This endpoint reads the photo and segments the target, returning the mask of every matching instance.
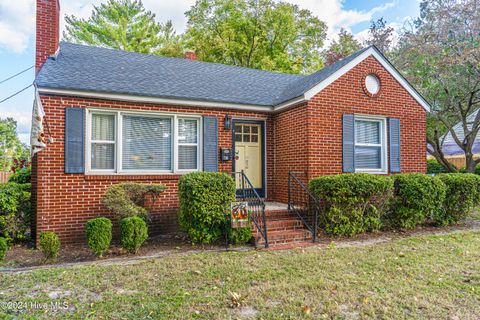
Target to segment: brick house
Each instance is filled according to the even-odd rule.
[[[368,172],[382,174],[426,171],[425,157],[426,113],[429,105],[375,47],[368,47],[311,75],[292,75],[195,61],[195,54],[190,54],[184,59],[162,57],[67,43],[59,43],[59,0],[37,0],[36,61],[36,86],[54,142],[36,154],[33,160],[32,182],[35,213],[34,233],[49,230],[58,233],[63,243],[83,241],[85,222],[91,218],[110,215],[99,201],[109,185],[129,181],[164,184],[168,187],[154,205],[150,233],[155,234],[168,232],[177,228],[177,181],[182,174],[193,171],[220,171],[229,173],[243,170],[260,196],[265,200],[286,203],[288,199],[288,177],[290,171],[305,173],[305,180],[321,175],[348,172]]]

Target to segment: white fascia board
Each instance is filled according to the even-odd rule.
[[[128,95],[122,94],[100,93],[87,91],[71,90],[46,88],[38,87],[38,92],[41,94],[46,94],[66,96],[76,97],[91,98],[109,100],[143,103],[174,105],[182,106],[203,107],[234,109],[246,111],[269,112],[273,112],[273,107],[269,106],[250,105],[231,103],[213,102],[192,100],[160,98],[156,97],[140,96]]]
[[[302,96],[295,98],[280,104],[275,106],[274,108],[274,112],[278,112],[283,111],[287,109],[295,106],[301,103],[306,101],[305,97],[303,94]]]
[[[424,99],[406,80],[385,58],[372,47],[367,50],[354,59],[331,75],[323,81],[319,83],[305,93],[305,99],[309,100],[329,85],[338,79],[352,69],[362,61],[372,55],[377,59],[380,63],[409,93],[428,113],[430,110],[430,106]]]

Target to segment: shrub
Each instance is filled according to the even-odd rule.
[[[427,218],[441,215],[446,194],[446,186],[438,177],[434,177],[418,173],[407,173],[405,174],[398,174],[393,176],[394,182],[394,205],[388,217],[388,222],[391,227],[406,229],[411,229],[422,223],[426,222]]]
[[[131,252],[136,253],[138,250],[148,237],[147,225],[145,221],[141,218],[137,216],[122,219],[120,223],[120,239],[122,247],[126,249]]]
[[[445,167],[436,160],[434,159],[428,159],[427,162],[427,174],[434,174],[445,173],[446,171]]]
[[[53,232],[41,232],[40,236],[39,245],[40,250],[43,254],[46,261],[51,259],[55,260],[57,258],[60,248],[60,242],[59,238],[57,234]]]
[[[102,217],[98,218],[92,219],[87,222],[85,227],[88,247],[97,255],[101,257],[103,253],[107,251],[110,245],[112,237],[112,224],[110,220]]]
[[[243,244],[247,243],[251,240],[252,236],[252,230],[250,224],[248,227],[234,228],[233,228],[229,226],[227,228],[227,232],[228,242],[232,244]]]
[[[195,172],[184,175],[180,178],[178,183],[180,203],[179,214],[179,221],[181,226],[188,234],[193,243],[199,243],[206,244],[211,243],[219,238],[222,234],[222,230],[227,222],[228,212],[232,201],[235,201],[235,183],[231,176],[224,173],[204,172]]]
[[[0,235],[6,238],[8,242],[25,240],[29,236],[31,220],[31,204],[30,200],[31,196],[31,184],[20,184],[12,182],[3,184],[0,184]]]
[[[444,205],[444,210],[437,212],[429,218],[437,225],[447,225],[455,223],[462,219],[466,218],[467,214],[474,206],[477,201],[479,184],[477,175],[471,174],[450,173],[448,174],[442,174],[437,177],[446,185],[446,194],[449,196],[445,198]]]
[[[16,183],[21,184],[31,183],[31,167],[29,166],[24,168],[18,169],[10,176],[8,182],[12,182]]]
[[[0,237],[0,260],[1,262],[4,258],[8,249],[8,246],[6,238]]]
[[[123,184],[115,184],[110,186],[102,199],[102,204],[114,213],[115,217],[119,220],[126,217],[135,216],[140,216],[146,219],[148,218],[148,211],[145,206],[145,202],[148,196],[155,198],[165,190],[165,186],[160,184],[121,183]]]
[[[372,231],[380,229],[382,225],[382,218],[387,211],[392,196],[393,188],[392,180],[388,177],[370,174],[343,174],[339,175],[324,176],[311,180],[309,184],[310,189],[323,203],[320,218],[320,225],[325,228],[326,233],[336,235],[343,235],[350,236],[368,231]]]

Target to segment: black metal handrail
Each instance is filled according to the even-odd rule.
[[[309,189],[304,184],[296,175],[299,174],[307,175],[304,173],[296,173],[290,171],[288,175],[288,210],[295,213],[302,221],[306,229],[312,233],[314,243],[317,239],[318,233],[318,223],[321,207],[319,199],[311,193]]]
[[[265,212],[265,203],[256,190],[246,175],[243,170],[240,172],[236,172],[232,173],[234,179],[236,184],[237,194],[237,201],[247,202],[248,206],[249,215],[251,220],[256,228],[263,238],[265,242],[265,248],[269,248],[267,233],[266,219]]]

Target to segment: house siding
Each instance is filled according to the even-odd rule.
[[[426,111],[421,106],[375,58],[370,56],[312,98],[308,103],[307,112],[308,116],[307,135],[309,139],[308,148],[308,175],[310,179],[322,175],[342,173],[342,114],[359,114],[381,116],[400,119],[401,151],[401,172],[426,172]],[[372,72],[379,76],[381,83],[381,91],[374,98],[365,94],[363,87],[364,76]]]
[[[267,140],[267,172],[272,172],[273,162],[272,119],[267,113],[245,112],[223,109],[211,109],[161,105],[140,104],[112,101],[43,95],[41,98],[54,142],[35,156],[33,162],[33,204],[36,212],[34,220],[37,241],[41,231],[53,231],[59,234],[62,243],[70,243],[84,241],[84,224],[90,219],[103,216],[113,217],[101,204],[101,198],[110,185],[125,182],[161,183],[166,185],[166,190],[156,199],[155,203],[147,203],[151,208],[151,222],[149,228],[149,235],[162,234],[178,230],[178,203],[177,190],[179,174],[144,175],[92,174],[64,174],[64,150],[65,108],[69,107],[114,109],[125,110],[212,115],[218,117],[219,137],[218,148],[232,148],[232,130],[224,130],[224,119],[227,114],[236,118],[266,120]],[[225,162],[219,161],[219,171],[231,173],[232,169],[232,161]],[[274,197],[274,186],[271,174],[267,178],[267,192],[270,199]]]

